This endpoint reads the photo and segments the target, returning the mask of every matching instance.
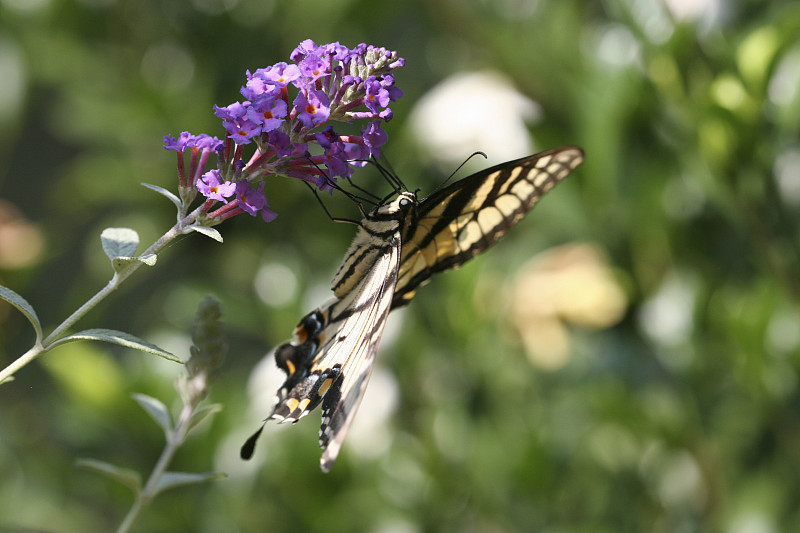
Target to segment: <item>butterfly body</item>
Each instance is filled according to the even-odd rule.
[[[275,350],[276,363],[288,376],[277,393],[276,404],[269,418],[284,422],[295,422],[321,404],[320,446],[324,449],[321,461],[322,471],[328,471],[337,457],[363,395],[372,370],[377,349],[390,310],[407,304],[420,286],[435,273],[457,267],[494,244],[535,205],[542,196],[564,178],[584,160],[580,148],[567,146],[495,166],[447,186],[421,201],[412,192],[402,191],[391,201],[378,206],[360,221],[358,231],[331,283],[334,298],[302,318],[295,331],[295,339]],[[242,457],[249,459],[260,430],[242,447]]]
[[[344,298],[358,283],[363,277],[366,271],[374,266],[386,249],[395,235],[399,235],[407,217],[417,204],[417,199],[415,193],[403,192],[395,200],[390,203],[378,206],[360,222],[358,231],[347,252],[331,283],[331,288],[336,298]]]

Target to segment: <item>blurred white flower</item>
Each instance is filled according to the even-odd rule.
[[[533,145],[525,123],[536,122],[541,113],[538,104],[518,92],[502,74],[489,71],[456,74],[438,84],[420,99],[410,115],[410,123],[414,139],[419,143],[420,151],[436,163],[450,168],[458,164],[475,151],[481,151],[487,153],[489,165],[525,156],[533,152]]]
[[[692,332],[696,290],[696,284],[692,277],[675,272],[667,275],[657,293],[645,302],[639,314],[639,322],[644,332],[655,341],[663,345],[674,346],[684,342]]]
[[[355,417],[345,444],[349,451],[365,459],[374,459],[387,452],[392,441],[393,433],[390,425],[391,417],[396,410],[400,399],[399,386],[392,373],[384,369],[380,366],[376,366],[371,376],[361,404]]]

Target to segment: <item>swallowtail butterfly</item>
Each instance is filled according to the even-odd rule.
[[[322,418],[319,441],[322,448],[321,469],[327,472],[335,461],[365,391],[373,366],[378,345],[390,310],[407,304],[420,286],[434,273],[457,267],[494,244],[534,206],[542,196],[570,174],[584,159],[582,149],[572,146],[565,146],[495,166],[458,181],[419,201],[414,193],[400,192],[393,200],[378,206],[359,223],[359,230],[332,282],[333,299],[305,316],[296,328],[294,340],[275,349],[276,364],[288,375],[277,394],[276,404],[268,419],[295,422],[321,404]],[[262,426],[242,447],[241,454],[246,460],[251,457]]]

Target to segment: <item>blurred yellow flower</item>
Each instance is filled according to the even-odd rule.
[[[531,362],[543,368],[553,370],[560,368],[568,361],[571,345],[567,323],[597,329],[609,327],[620,321],[625,313],[628,303],[625,292],[615,278],[604,252],[596,245],[588,243],[572,243],[548,250],[536,256],[526,265],[522,267],[513,281],[513,293],[511,300],[513,320]]]

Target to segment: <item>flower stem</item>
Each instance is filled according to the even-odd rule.
[[[141,512],[157,494],[157,487],[159,482],[180,446],[184,442],[196,404],[186,404],[181,411],[178,422],[172,432],[168,437],[167,443],[142,490],[137,495],[135,501],[115,533],[126,533],[130,528]]]
[[[41,343],[37,343],[22,355],[10,364],[0,372],[0,385],[7,379],[14,375],[15,372],[26,365],[40,355],[44,350],[44,349]]]
[[[119,287],[121,283],[141,267],[145,263],[135,262],[126,269],[115,274],[113,278],[98,292],[88,300],[59,325],[40,343],[35,345],[24,354],[0,371],[0,384],[12,376],[20,369],[50,349],[55,342],[64,336],[65,332],[89,311]],[[155,254],[177,237],[183,233],[184,229],[195,221],[200,212],[200,206],[191,213],[180,220],[154,243],[141,254],[143,256]]]

